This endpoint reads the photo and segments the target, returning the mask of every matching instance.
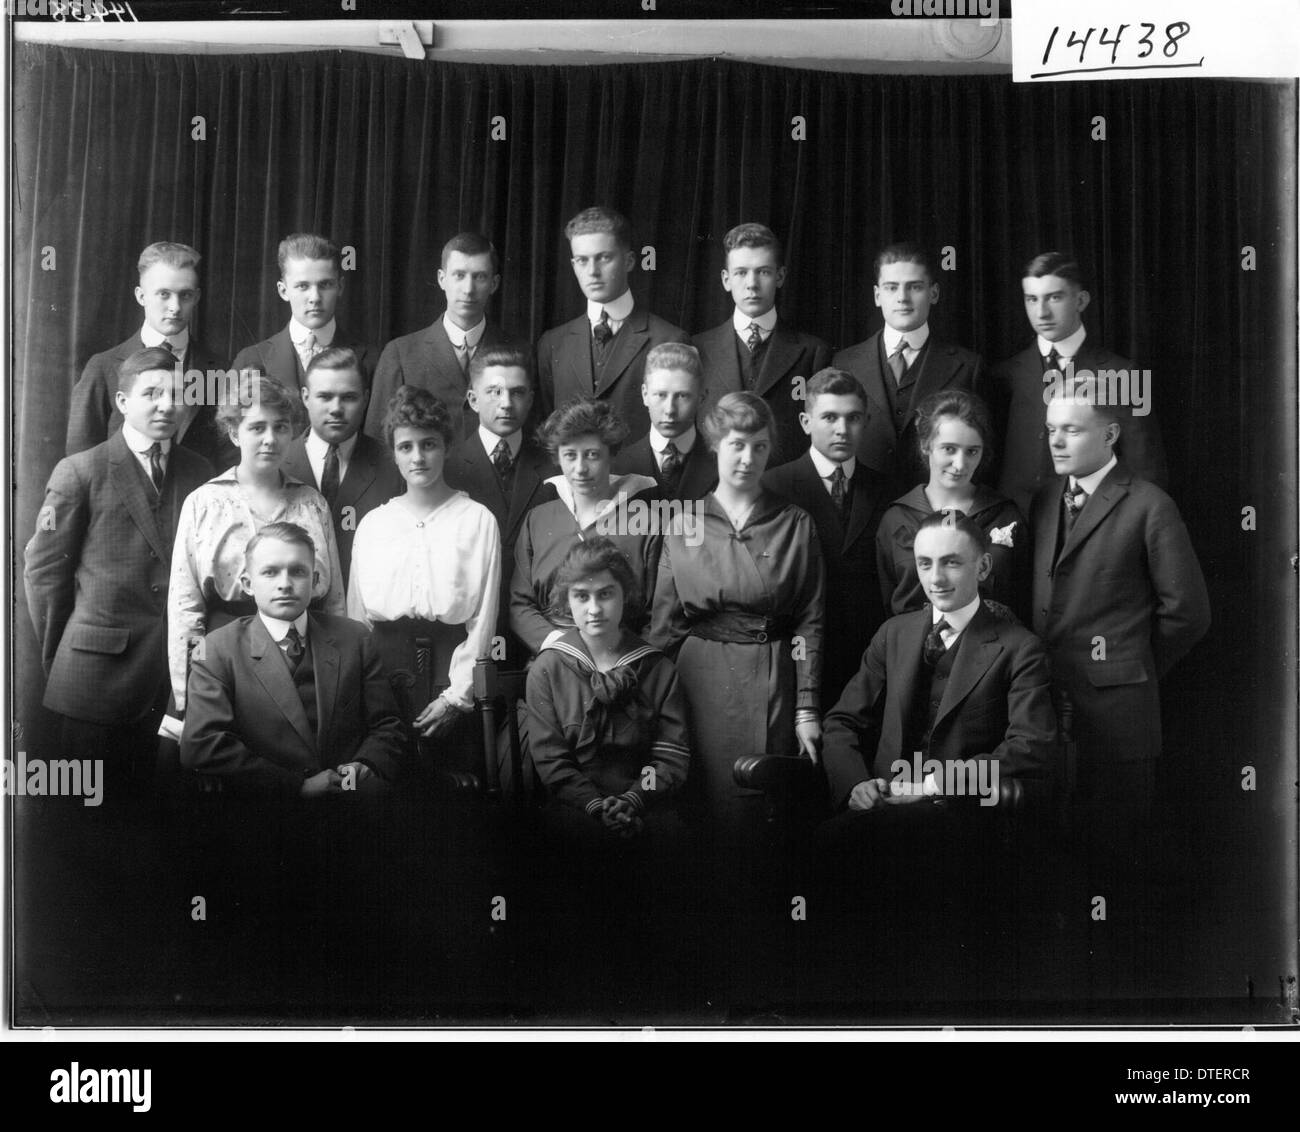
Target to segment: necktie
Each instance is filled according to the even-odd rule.
[[[901,384],[908,367],[903,352],[909,347],[906,338],[900,340],[895,350],[888,358],[888,364],[895,378],[896,384]]]
[[[508,443],[505,439],[501,439],[493,450],[491,458],[500,485],[503,491],[509,492],[513,463]]]
[[[468,370],[471,359],[471,350],[467,339],[463,338],[455,347],[458,361],[461,369],[463,373],[468,374]]]
[[[321,349],[317,342],[314,332],[310,332],[300,347],[300,358],[304,372],[308,369],[312,360]]]
[[[941,633],[951,628],[946,619],[942,619],[932,627],[925,640],[924,649],[924,659],[926,664],[931,667],[935,667],[946,651],[942,638]]]
[[[296,672],[305,651],[305,647],[302,637],[295,626],[291,626],[283,641],[282,647],[289,664],[291,672]]]
[[[836,465],[831,477],[831,498],[841,519],[845,517],[847,500],[846,485],[846,479],[842,465]]]
[[[756,354],[762,342],[761,328],[757,322],[751,322],[748,328],[748,335],[746,343],[751,355]]]
[[[320,489],[332,512],[335,506],[340,486],[340,469],[338,449],[338,445],[330,444],[328,449],[323,468]]]
[[[181,356],[179,351],[175,345],[169,339],[164,339],[161,346],[169,351],[179,361]]]
[[[681,453],[670,440],[662,452],[661,474],[666,484],[671,488],[675,488],[680,477],[683,462]]]
[[[1054,346],[1044,358],[1044,373],[1053,371],[1062,372],[1062,361]]]
[[[602,308],[600,319],[593,327],[593,336],[598,346],[602,348],[606,346],[613,334],[607,310]]]
[[[162,452],[160,443],[155,441],[145,453],[149,457],[150,477],[157,493],[161,496],[165,472],[162,459]]]
[[[1073,487],[1067,486],[1064,495],[1064,500],[1066,508],[1066,515],[1067,529],[1071,528],[1085,505],[1089,495],[1083,488],[1076,483]]]

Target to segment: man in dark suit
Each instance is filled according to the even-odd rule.
[[[1022,283],[1026,314],[1037,335],[1036,342],[1014,357],[991,368],[980,391],[991,406],[1003,448],[998,476],[999,488],[1026,513],[1037,490],[1056,475],[1043,422],[1046,391],[1059,374],[1084,379],[1091,374],[1108,383],[1107,375],[1123,375],[1128,410],[1116,454],[1140,477],[1162,488],[1169,486],[1165,454],[1158,423],[1150,411],[1149,371],[1135,370],[1133,363],[1088,337],[1081,317],[1090,300],[1079,265],[1069,256],[1055,251],[1036,256],[1026,267]]]
[[[861,665],[863,651],[885,617],[875,565],[875,534],[883,513],[890,503],[886,478],[858,461],[854,455],[865,421],[866,403],[860,384],[847,372],[828,368],[815,374],[807,386],[806,407],[800,421],[812,444],[807,453],[764,474],[764,486],[808,511],[815,521],[826,567],[826,607],[821,704],[832,705]]]
[[[1096,383],[1078,382],[1062,386],[1046,407],[1046,429],[1057,476],[1045,483],[1034,499],[1031,518],[1034,535],[1033,612],[1035,630],[1048,647],[1062,720],[1068,718],[1077,756],[1076,811],[1084,836],[1109,852],[1125,852],[1150,812],[1155,764],[1161,749],[1161,719],[1158,681],[1209,630],[1210,614],[1204,578],[1176,505],[1161,489],[1139,477],[1114,455],[1122,415],[1099,396]]]
[[[360,432],[367,405],[367,390],[359,359],[351,349],[334,346],[315,354],[308,366],[301,391],[310,422],[309,430],[289,444],[283,470],[301,481],[315,486],[330,505],[345,587],[349,576],[352,548],[357,527],[366,513],[405,491],[405,484],[387,448],[379,441]]]
[[[636,305],[627,283],[636,261],[630,225],[622,215],[610,209],[593,206],[576,215],[565,227],[574,273],[587,301],[586,314],[544,333],[538,343],[538,391],[544,414],[574,399],[593,396],[611,403],[630,429],[631,436],[647,432],[650,423],[640,393],[648,350],[663,342],[688,342],[686,332]]]
[[[397,777],[404,739],[397,704],[368,630],[355,621],[307,611],[314,580],[314,544],[306,531],[292,523],[271,523],[249,542],[241,584],[257,603],[258,613],[235,620],[209,634],[193,655],[180,753],[182,766],[223,780],[235,792],[290,802],[372,793]]]
[[[708,408],[728,392],[747,390],[762,396],[772,409],[776,425],[772,465],[794,459],[807,448],[808,440],[799,423],[805,395],[799,384],[830,364],[831,350],[825,342],[780,322],[775,307],[778,292],[785,280],[786,270],[782,245],[771,230],[757,223],[744,223],[730,230],[723,239],[725,262],[721,275],[722,285],[735,302],[732,316],[723,324],[692,338],[701,355],[708,392]]]
[[[858,671],[824,721],[823,754],[833,808],[840,812],[819,832],[824,847],[841,851],[871,846],[870,865],[884,873],[888,864],[917,868],[925,843],[933,843],[925,862],[965,867],[963,849],[989,834],[988,816],[1002,798],[1005,779],[1039,787],[1052,773],[1056,739],[1047,654],[1041,642],[1004,609],[980,598],[978,586],[991,568],[988,537],[975,522],[947,510],[923,519],[914,544],[918,573],[932,605],[888,619],[874,636]]]
[[[697,429],[697,413],[705,390],[700,355],[694,347],[674,342],[657,345],[647,355],[641,397],[650,417],[651,427],[646,436],[620,449],[613,459],[612,470],[617,476],[632,473],[654,477],[662,499],[701,499],[717,485],[717,461]]]
[[[486,320],[487,307],[501,282],[499,256],[491,241],[478,233],[464,232],[452,237],[443,248],[437,281],[447,300],[443,316],[422,330],[394,339],[385,346],[375,370],[364,431],[382,441],[383,422],[390,400],[401,384],[412,384],[430,391],[449,408],[457,436],[467,435],[476,429],[476,415],[467,405],[469,363],[479,349],[512,344],[509,336]]]
[[[555,498],[554,490],[543,481],[555,472],[547,452],[527,437],[524,426],[530,416],[534,400],[529,351],[519,347],[492,347],[479,350],[471,364],[470,402],[479,423],[476,432],[459,443],[448,454],[444,467],[444,479],[450,487],[464,491],[476,502],[488,508],[496,518],[501,532],[502,562],[513,563],[515,544],[528,511],[541,502]],[[504,654],[492,657],[510,668],[522,668],[530,655],[509,629],[509,599],[510,571],[503,569],[496,636],[504,645]]]
[[[62,717],[63,751],[102,754],[115,780],[144,784],[152,774],[157,729],[168,699],[166,608],[176,523],[185,497],[214,473],[205,459],[173,441],[177,429],[175,355],[157,346],[132,353],[120,366],[115,404],[123,425],[101,444],[63,459],[51,475],[35,532],[26,548],[25,582],[28,606],[40,644],[46,677],[45,706]]]
[[[134,294],[144,313],[144,325],[134,335],[111,349],[92,356],[72,392],[66,447],[69,456],[99,445],[120,428],[123,419],[115,400],[121,363],[142,349],[161,346],[170,351],[184,376],[183,388],[175,403],[176,442],[206,459],[218,472],[237,463],[238,454],[225,431],[215,423],[216,403],[206,393],[219,385],[226,364],[191,335],[190,325],[201,294],[198,278],[199,253],[187,245],[161,241],[145,248],[138,262],[139,283]]]
[[[330,347],[349,348],[356,356],[367,384],[375,362],[374,351],[339,325],[336,319],[336,307],[345,287],[340,250],[332,241],[314,234],[295,233],[281,241],[278,251],[280,278],[276,285],[279,297],[290,304],[291,319],[286,327],[267,339],[241,350],[232,364],[235,370],[250,368],[274,378],[289,389],[302,388],[308,364],[321,351]]]
[[[852,373],[864,387],[868,401],[867,421],[857,455],[867,466],[890,477],[892,494],[901,494],[926,477],[919,454],[915,428],[915,409],[927,396],[945,389],[973,390],[981,375],[981,360],[974,352],[932,338],[927,316],[940,296],[929,255],[917,245],[899,242],[884,249],[875,260],[874,300],[886,325],[865,341],[836,353],[832,365]]]

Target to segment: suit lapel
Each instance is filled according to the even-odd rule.
[[[291,389],[301,388],[304,378],[300,359],[293,345],[289,331],[287,327],[271,338],[268,354],[268,367],[271,376],[275,376],[285,383],[292,383]]]
[[[930,626],[930,608],[928,604],[924,609],[908,616],[908,620],[900,629],[894,640],[896,651],[887,656],[887,678],[890,685],[886,699],[894,757],[910,759],[912,751],[901,751],[901,744],[907,733],[908,716],[915,698],[916,687],[924,661],[922,655],[923,643]],[[881,768],[876,768],[878,775]]]
[[[813,517],[818,530],[832,529],[838,537],[825,540],[833,546],[842,539],[844,528],[833,502],[809,454],[805,453],[794,462],[791,473],[794,481],[794,497]]]
[[[307,434],[303,434],[292,443],[285,458],[283,467],[286,472],[304,483],[319,489],[308,459],[305,448]]]
[[[506,546],[513,545],[520,526],[530,507],[531,500],[543,481],[542,470],[542,456],[525,441],[517,460],[514,481],[511,493],[509,514],[505,526]],[[495,472],[492,480],[495,484]]]
[[[131,517],[161,560],[167,563],[171,557],[170,539],[165,539],[158,527],[155,513],[146,495],[147,489],[135,459],[120,431],[113,435],[109,457],[111,478]],[[169,461],[171,472],[176,472],[174,455]],[[175,482],[174,473],[171,478]]]
[[[910,392],[912,404],[919,404],[924,398],[946,386],[951,379],[957,367],[957,359],[944,345],[931,337],[913,388]]]
[[[796,336],[784,328],[778,321],[768,341],[761,364],[755,390],[760,395],[765,395],[786,376],[797,363],[802,352]],[[803,375],[809,379],[812,374]]]
[[[425,362],[428,372],[448,369],[463,376],[458,359],[445,330],[442,319],[440,318],[430,326],[424,338]],[[418,375],[428,381],[427,373]]]
[[[885,379],[880,360],[881,343],[879,331],[868,339],[864,346],[866,355],[863,361],[863,382],[866,393],[877,405],[892,435],[893,427],[889,396],[884,384]],[[889,376],[890,381],[894,381],[892,371]]]
[[[340,674],[340,653],[330,632],[319,620],[309,614],[309,640],[312,651],[316,691],[318,727],[315,747],[322,754],[332,748],[327,742],[333,723],[333,708],[337,702]]]
[[[272,639],[260,616],[254,615],[250,621],[247,640],[251,667],[266,693],[310,752],[317,753],[316,737],[311,732],[305,711],[280,648]]]
[[[376,454],[371,446],[374,442],[371,438],[359,432],[346,473],[340,484],[338,503],[340,507],[354,504],[363,497],[376,477]]]
[[[702,434],[697,430],[695,443],[687,456],[678,489],[678,497],[682,499],[691,499],[700,498],[710,490],[716,476],[716,458],[709,450]]]
[[[596,390],[598,396],[614,385],[638,355],[649,338],[648,319],[646,313],[635,307],[613,341],[610,354],[605,366],[603,376]]]
[[[935,719],[935,731],[946,716],[958,707],[979,681],[1002,651],[995,622],[982,603],[963,634]]]
[[[852,483],[852,490],[850,502],[850,512],[844,535],[843,552],[847,553],[866,528],[872,516],[877,509],[878,497],[883,490],[874,480],[863,461],[858,461]]]
[[[1118,465],[1105,478],[1094,495],[1089,499],[1068,533],[1057,560],[1063,561],[1078,549],[1127,492],[1128,476],[1120,476],[1121,469]],[[1059,522],[1060,504],[1055,508]]]

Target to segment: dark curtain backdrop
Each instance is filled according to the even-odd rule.
[[[451,65],[333,52],[244,56],[148,55],[17,45],[14,74],[15,552],[29,538],[45,480],[62,451],[70,389],[87,358],[138,327],[134,264],[141,247],[160,238],[192,243],[205,255],[198,333],[226,356],[281,327],[288,311],[274,294],[276,242],[289,231],[318,230],[357,250],[342,316],[378,344],[427,324],[442,308],[435,281],[441,243],[461,228],[487,232],[505,257],[494,318],[529,339],[582,310],[560,229],[579,207],[605,201],[632,217],[639,243],[655,246],[657,269],[633,276],[638,301],[694,332],[727,318],[730,304],[718,281],[721,235],[739,220],[764,220],[786,238],[791,269],[781,300],[784,318],[841,346],[860,340],[880,325],[871,301],[873,251],[885,241],[906,236],[957,252],[933,320],[939,332],[997,360],[1025,346],[1030,336],[1019,296],[1020,266],[1041,249],[1071,249],[1094,273],[1088,331],[1151,369],[1178,499],[1210,580],[1216,626],[1166,688],[1171,751],[1219,815],[1205,837],[1245,844],[1255,800],[1235,787],[1246,762],[1274,787],[1293,753],[1295,588],[1294,140],[1296,85],[1184,80],[1017,86],[1004,77],[868,76],[709,60],[581,67]],[[40,669],[20,589],[15,628],[18,717],[35,723]],[[1275,909],[1277,872],[1229,880],[1245,898]],[[1258,508],[1257,532],[1241,531],[1241,507]],[[1259,270],[1242,272],[1241,247],[1255,246]],[[504,116],[507,140],[489,139],[495,115]],[[191,140],[193,116],[206,119],[206,141]],[[806,119],[807,140],[791,140],[794,116]],[[55,248],[56,270],[41,269],[44,247]],[[1092,140],[1095,117],[1105,118],[1106,141]]]

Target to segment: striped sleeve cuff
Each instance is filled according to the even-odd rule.
[[[630,803],[640,813],[644,812],[646,807],[645,801],[639,793],[633,789],[629,789],[618,796]]]
[[[585,807],[585,811],[588,815],[595,816],[602,806],[604,798],[598,797],[591,800]]]
[[[820,722],[820,714],[816,709],[808,708],[801,708],[796,710],[795,715],[795,722],[796,726],[803,723],[816,723]]]

